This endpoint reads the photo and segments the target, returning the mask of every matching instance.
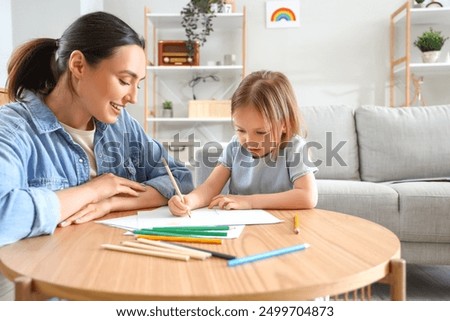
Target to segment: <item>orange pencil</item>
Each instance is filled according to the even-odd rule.
[[[294,219],[294,232],[295,234],[299,234],[300,232],[300,225],[299,221],[298,214],[295,214]]]
[[[200,238],[186,237],[168,236],[146,235],[136,235],[137,238],[141,238],[153,240],[167,241],[176,242],[186,242],[197,243],[216,244],[222,244],[222,239]]]

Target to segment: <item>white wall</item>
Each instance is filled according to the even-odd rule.
[[[406,0],[381,1],[377,0],[350,0],[343,1],[327,0],[301,0],[300,28],[290,29],[266,29],[265,14],[266,1],[244,0],[236,0],[237,10],[241,11],[244,4],[247,9],[247,72],[262,69],[282,70],[290,79],[295,87],[300,105],[348,104],[352,105],[371,104],[384,105],[388,103],[389,51],[389,18],[391,13]],[[67,25],[79,16],[86,4],[86,0],[44,0],[40,1],[28,0],[0,0],[1,9],[11,3],[13,47],[30,38],[40,36],[59,37]],[[164,13],[171,12],[179,12],[188,0],[135,0],[131,1],[113,0],[103,0],[103,9],[117,15],[142,34],[144,33],[144,6],[150,7],[152,12]],[[434,80],[425,78],[424,97],[428,104],[437,104],[450,103],[449,77],[445,76]],[[137,106],[130,109],[134,116],[142,120],[143,116],[143,97]],[[0,23],[8,25],[8,16],[3,20],[5,11],[1,10]],[[444,48],[444,58],[450,46],[450,40]],[[8,44],[3,48],[3,40],[1,54],[9,49]],[[95,5],[99,6],[100,0],[95,0]],[[5,74],[5,70],[0,70],[0,76]],[[448,6],[447,1],[440,1]],[[48,14],[55,11],[59,14]]]
[[[12,32],[11,9],[11,0],[0,0],[0,28],[1,32],[0,43],[0,87],[4,88],[6,84],[7,74],[7,64],[8,60],[13,48]]]

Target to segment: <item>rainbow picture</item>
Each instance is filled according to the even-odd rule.
[[[296,21],[296,16],[294,12],[291,9],[283,7],[274,11],[271,16],[271,21],[279,21],[283,20],[288,21]]]
[[[300,25],[299,21],[300,5],[300,0],[294,0],[278,1],[268,0],[266,3],[266,22],[267,28],[286,28],[299,27]]]

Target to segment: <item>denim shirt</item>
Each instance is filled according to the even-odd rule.
[[[85,152],[62,127],[53,113],[37,95],[27,92],[24,101],[12,103],[0,107],[0,246],[11,243],[23,238],[53,233],[60,218],[60,204],[55,191],[83,184],[89,180],[89,161]],[[166,158],[182,193],[188,193],[193,189],[192,174],[184,165],[174,161],[160,143],[148,137],[138,122],[125,111],[124,109],[114,124],[107,124],[96,121],[96,130],[94,138],[94,152],[97,165],[98,175],[110,173],[151,186],[168,199],[176,194],[165,169],[161,162],[161,156]]]

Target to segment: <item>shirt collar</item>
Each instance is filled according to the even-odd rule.
[[[30,112],[32,121],[35,125],[38,130],[39,134],[47,133],[52,132],[58,129],[63,128],[53,112],[44,102],[41,97],[30,91],[27,91],[24,96],[24,101],[28,102],[26,105]],[[95,119],[96,128],[102,132],[106,129],[108,125]]]

